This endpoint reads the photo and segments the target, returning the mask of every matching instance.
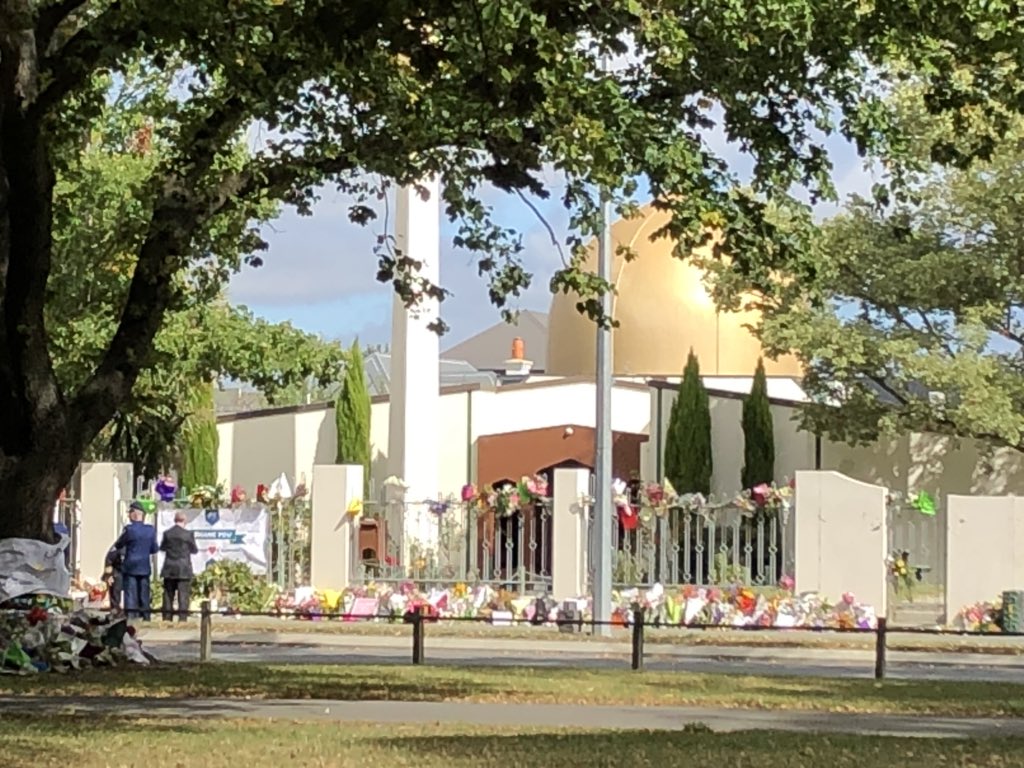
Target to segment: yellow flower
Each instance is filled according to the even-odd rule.
[[[462,583],[457,583],[453,589],[453,595],[457,598],[465,597],[468,593],[468,589],[466,584]]]

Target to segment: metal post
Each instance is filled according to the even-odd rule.
[[[631,666],[633,671],[642,671],[644,660],[644,621],[645,619],[643,606],[635,605],[633,609],[632,646],[632,662]]]
[[[201,605],[200,638],[200,662],[209,662],[212,658],[212,621],[211,604],[209,600],[202,600]]]
[[[602,326],[597,328],[595,376],[596,412],[595,427],[595,505],[594,514],[596,541],[593,588],[594,635],[610,636],[612,589],[612,529],[613,513],[611,496],[613,483],[611,414],[613,370],[613,345],[611,328]],[[598,277],[610,283],[613,251],[611,233],[612,206],[609,192],[602,191],[602,230],[598,243]],[[601,298],[602,313],[610,323],[612,312],[612,296],[607,291]],[[602,65],[607,71],[607,58]]]
[[[878,619],[877,625],[876,638],[875,675],[875,679],[880,680],[884,679],[886,674],[887,619],[883,617]]]
[[[413,665],[419,665],[423,663],[424,641],[424,625],[423,616],[421,612],[417,610],[413,615],[413,637],[412,660]]]

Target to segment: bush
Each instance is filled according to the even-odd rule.
[[[208,564],[205,570],[196,576],[193,586],[194,594],[216,599],[220,608],[226,608],[242,612],[257,612],[269,610],[276,594],[276,589],[264,577],[256,576],[246,564],[233,561],[215,561]]]

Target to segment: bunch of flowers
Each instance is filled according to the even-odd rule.
[[[1002,629],[1003,610],[1001,597],[991,602],[983,602],[964,607],[958,614],[954,622],[955,626],[966,631],[975,632],[1001,633]]]
[[[21,674],[50,671],[65,672],[90,666],[112,665],[124,660],[148,665],[152,658],[144,652],[135,637],[135,629],[129,626],[125,618],[95,611],[80,610],[66,615],[61,611],[37,606],[28,611],[14,611],[0,612],[0,673]]]
[[[687,586],[670,590],[656,585],[649,590],[632,589],[616,594],[614,598],[616,610],[626,615],[635,603],[644,607],[651,623],[658,625],[732,627],[759,626],[779,628],[809,627],[822,628],[851,628],[872,629],[878,624],[873,608],[858,602],[852,593],[847,593],[835,604],[817,594],[795,595],[786,590],[755,590],[748,587],[719,588]]]
[[[209,509],[218,508],[225,506],[229,503],[229,498],[226,493],[223,484],[209,485],[199,486],[192,490],[189,495],[189,502],[192,508],[199,509]]]
[[[488,486],[478,490],[474,484],[464,484],[461,493],[461,498],[464,503],[477,506],[481,510],[492,511],[501,516],[509,516],[525,508],[538,504],[545,503],[549,500],[547,480],[543,476],[537,475],[532,477],[525,476],[516,484],[505,484],[495,488]]]
[[[786,484],[780,487],[774,484],[762,483],[747,491],[742,492],[736,496],[732,503],[737,507],[753,513],[780,512],[788,512],[791,507],[791,501],[794,488],[792,483]]]
[[[900,551],[892,554],[887,560],[887,565],[890,578],[892,580],[895,592],[899,594],[905,590],[908,595],[912,594],[914,579],[910,562],[910,553],[907,551]]]

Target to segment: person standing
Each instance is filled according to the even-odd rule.
[[[115,547],[123,550],[122,574],[124,582],[124,607],[129,618],[140,618],[148,622],[151,617],[151,599],[150,580],[152,573],[151,556],[158,551],[156,532],[155,527],[144,522],[144,508],[137,502],[133,502],[129,509],[129,522],[116,542]]]
[[[122,571],[124,552],[115,545],[109,549],[105,558],[104,569],[104,579],[108,588],[109,604],[111,611],[122,611],[123,579]]]
[[[179,621],[187,621],[190,599],[191,581],[194,575],[191,557],[199,552],[193,533],[184,527],[186,519],[182,512],[177,512],[174,519],[175,525],[164,533],[159,549],[166,554],[161,571],[163,583],[163,604],[162,608],[163,620],[169,622],[173,620],[173,606],[176,596]]]

